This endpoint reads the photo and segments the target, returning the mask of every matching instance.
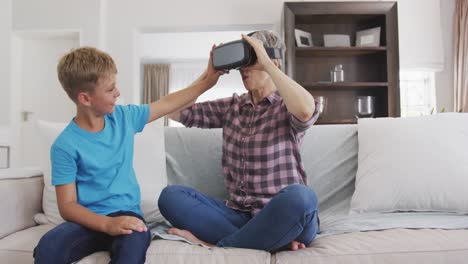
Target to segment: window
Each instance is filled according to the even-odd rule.
[[[433,71],[400,71],[400,85],[401,107],[401,116],[405,117],[427,115],[435,111],[436,107],[434,78],[435,74]]]
[[[196,80],[206,68],[207,64],[207,60],[205,61],[191,61],[171,63],[169,86],[169,93],[173,93],[186,87]],[[228,97],[232,97],[233,93],[242,94],[246,92],[240,74],[237,70],[231,70],[229,74],[222,75],[215,86],[198,97],[197,102],[201,102]],[[182,124],[169,119],[169,126],[182,126]]]

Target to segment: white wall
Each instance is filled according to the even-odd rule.
[[[105,40],[98,36],[102,30],[100,26],[100,14],[101,0],[82,0],[78,1],[68,0],[45,0],[41,1],[19,0],[13,0],[13,31],[48,31],[55,30],[64,32],[68,30],[75,31],[80,31],[81,45],[89,45],[103,48],[100,42]]]
[[[151,0],[143,0],[136,2],[130,2],[126,0],[113,0],[109,2],[105,0],[83,0],[79,1],[65,0],[45,0],[41,1],[15,0],[13,4],[13,30],[69,29],[79,29],[81,33],[81,44],[97,46],[109,51],[116,61],[119,71],[118,81],[123,95],[129,103],[137,103],[139,99],[139,68],[135,46],[135,36],[136,32],[202,31],[234,29],[241,27],[256,25],[267,25],[280,32],[282,25],[282,8],[284,0],[248,0],[226,1],[213,0],[191,1],[177,0],[173,1]],[[438,96],[445,98],[450,92],[439,91]],[[410,0],[399,0],[401,6],[405,6]],[[442,11],[447,9],[445,0]],[[8,15],[1,18],[6,22]],[[2,23],[2,28],[4,28],[8,23]],[[449,5],[454,2],[454,0],[449,0]],[[442,80],[438,85],[444,85]],[[0,8],[8,11],[8,5],[7,8]],[[400,29],[405,27],[400,24]],[[446,15],[441,18],[447,19]],[[413,13],[410,17],[415,17]]]
[[[30,36],[22,38],[22,61],[20,70],[23,77],[19,88],[23,91],[22,101],[21,104],[24,110],[32,112],[35,119],[46,119],[53,122],[69,122],[75,114],[76,108],[72,101],[68,97],[58,81],[56,67],[60,57],[74,47],[79,46],[77,36],[72,34],[67,35],[47,36]]]
[[[142,59],[149,58],[159,58],[166,61],[183,60],[193,60],[208,59],[210,50],[213,44],[218,44],[222,42],[226,42],[236,40],[241,38],[241,33],[247,33],[254,30],[253,28],[245,29],[245,31],[202,32],[148,33],[136,34],[136,47],[137,57]]]
[[[108,31],[107,43],[109,51],[116,61],[120,73],[118,77],[121,93],[129,103],[138,103],[139,97],[138,68],[139,64],[136,56],[134,36],[136,32],[168,32],[209,31],[235,30],[241,27],[249,27],[257,25],[264,25],[279,31],[281,23],[283,0],[247,0],[225,1],[214,0],[188,1],[177,0],[169,1],[141,0],[138,6],[130,4],[125,0],[113,0],[112,4],[108,6]]]
[[[4,38],[6,32],[10,31],[12,19],[12,26],[14,31],[49,30],[65,30],[72,29],[81,31],[81,44],[96,46],[106,50],[113,56],[119,69],[118,81],[123,95],[128,103],[137,103],[139,98],[139,68],[136,51],[135,35],[139,32],[185,32],[236,29],[257,25],[267,25],[280,32],[282,25],[282,8],[284,0],[241,0],[231,1],[209,0],[194,1],[176,0],[172,1],[152,0],[144,0],[133,2],[126,0],[82,0],[78,1],[66,0],[45,0],[39,1],[21,0],[9,1],[1,1],[0,32]],[[444,28],[444,40],[451,39],[447,21],[452,16],[445,16],[446,12],[453,4],[454,0],[444,0],[442,8],[443,15],[441,17]],[[443,101],[438,105],[445,105],[450,99],[452,92],[442,89],[438,89],[438,95]],[[447,75],[439,79],[437,83],[439,87],[451,87],[449,81],[450,69],[447,69]],[[3,57],[8,57],[8,47],[0,51]],[[402,6],[413,0],[399,0]],[[0,109],[5,110],[9,109],[7,101]],[[0,45],[8,46],[9,41],[2,41]],[[446,54],[451,46],[445,42]],[[5,123],[5,117],[0,117],[0,124]],[[9,11],[13,5],[13,17]],[[2,95],[7,95],[9,91],[3,91]],[[414,12],[411,16],[418,19]],[[400,29],[406,26],[400,24]]]
[[[268,27],[280,32],[282,27],[282,9],[284,0],[205,0],[196,1],[174,0],[143,0],[131,2],[127,0],[43,0],[39,1],[23,0],[1,0],[0,5],[0,79],[2,83],[0,88],[0,141],[11,133],[5,132],[1,127],[10,124],[12,118],[18,119],[20,115],[11,111],[18,102],[10,99],[16,87],[12,87],[10,61],[18,59],[11,54],[11,31],[42,31],[47,30],[68,31],[80,31],[80,45],[96,46],[109,52],[115,60],[119,69],[118,84],[127,103],[138,103],[140,96],[140,67],[136,36],[141,33],[240,30],[253,27]],[[455,0],[442,0],[440,17],[442,28],[445,70],[436,75],[438,109],[445,107],[449,110],[453,105],[453,69],[452,18]],[[407,24],[418,20],[419,9],[409,12],[411,18]],[[399,0],[400,14],[404,14],[401,9],[411,0]],[[400,29],[406,29],[405,20],[400,19]],[[400,46],[400,51],[406,48]],[[430,31],[430,28],[422,28]]]
[[[282,12],[283,0],[262,0],[252,1],[246,0],[221,2],[216,0],[194,1],[157,1],[147,0],[138,2],[140,6],[130,6],[127,0],[116,0],[109,5],[108,18],[108,50],[116,60],[120,71],[119,82],[122,93],[129,102],[137,103],[139,99],[139,72],[135,38],[136,32],[166,32],[223,30],[234,27],[253,25],[269,25],[275,30],[280,31],[282,26]],[[439,0],[431,0],[426,4],[414,6],[414,0],[399,0],[400,27],[400,61],[412,67],[411,62],[421,61],[439,68],[443,67],[444,61],[444,55],[441,46],[447,47],[446,43],[442,44],[440,40],[440,27],[436,26],[442,18],[445,22],[449,17],[445,13],[439,16],[433,12],[438,12]],[[448,98],[451,91],[438,87],[448,87],[447,80],[443,78],[437,82],[439,98]],[[421,47],[418,40],[422,34],[430,37],[427,44]],[[419,13],[419,18],[417,12],[421,11],[421,7],[425,8],[423,13]],[[425,26],[431,23],[435,24],[431,27]],[[444,27],[444,35],[449,34]],[[411,47],[412,43],[416,43],[417,47]],[[425,1],[417,0],[418,4]],[[442,1],[445,5],[446,1]]]
[[[21,70],[23,78],[21,83],[22,99],[22,108],[33,113],[28,122],[22,122],[21,126],[21,137],[19,143],[21,150],[18,162],[19,166],[37,166],[41,165],[37,157],[42,154],[41,138],[36,131],[36,127],[35,120],[44,120],[55,122],[69,122],[75,114],[76,108],[61,87],[56,76],[56,64],[60,57],[72,47],[78,46],[78,38],[72,35],[68,36],[33,36],[22,39],[22,65]]]
[[[9,30],[14,33],[12,40],[18,47],[11,48],[11,66],[9,68],[13,77],[13,81],[10,87],[11,98],[10,113],[11,118],[8,130],[9,137],[8,144],[12,145],[12,166],[20,166],[32,163],[23,157],[26,153],[21,153],[20,148],[24,143],[20,136],[22,134],[21,129],[25,124],[22,120],[21,112],[23,108],[22,96],[20,91],[22,86],[28,83],[28,76],[37,76],[34,67],[39,67],[38,65],[28,68],[22,68],[24,65],[21,60],[28,61],[28,56],[33,56],[34,54],[23,54],[22,45],[24,36],[49,36],[55,33],[61,34],[69,32],[78,32],[80,45],[84,45],[95,46],[105,50],[105,29],[101,19],[103,12],[100,11],[106,6],[107,0],[82,0],[78,1],[66,0],[47,0],[41,1],[19,0],[13,0],[11,7],[11,13]],[[43,81],[41,86],[56,87],[56,62],[52,62],[42,66],[49,69],[50,78],[46,80],[46,85]],[[69,113],[69,108],[74,106],[67,98],[68,108],[61,109],[63,113]],[[57,91],[51,97],[60,95],[61,91]],[[47,109],[51,111],[57,111],[48,105]],[[38,89],[44,89],[44,87],[38,87]],[[0,35],[3,39],[4,34]],[[52,93],[48,90],[47,94]]]
[[[11,34],[12,6],[11,0],[0,1],[0,72],[0,78],[1,82],[0,89],[0,145],[3,138],[8,132],[2,127],[6,127],[9,125],[10,117],[10,71],[10,57]]]
[[[186,87],[201,74],[206,67],[212,45],[236,40],[241,38],[241,33],[245,34],[258,29],[250,27],[242,31],[201,32],[154,33],[148,33],[136,34],[136,56],[137,60],[140,64],[138,76],[140,75],[138,85],[135,90],[139,89],[140,95],[136,98],[142,98],[143,90],[143,67],[142,63],[171,63],[170,93]],[[225,75],[218,81],[216,89],[211,89],[199,97],[196,101],[204,101],[208,98],[219,98],[231,96],[234,91],[240,94],[245,92],[239,72],[235,71],[231,71],[231,73]]]
[[[11,107],[10,109],[11,113],[11,119],[9,129],[11,136],[8,143],[11,147],[11,167],[18,167],[20,163],[21,155],[20,151],[21,147],[21,142],[20,138],[22,121],[20,117],[20,114],[22,110],[21,99],[22,92],[20,87],[22,87],[22,82],[23,78],[21,70],[22,60],[22,46],[23,42],[20,37],[16,34],[12,34],[11,39],[12,46],[11,47],[11,79]]]

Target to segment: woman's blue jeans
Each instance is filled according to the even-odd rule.
[[[189,187],[174,185],[168,186],[162,191],[158,203],[162,215],[175,227],[191,231],[195,236],[204,241],[222,247],[234,247],[264,250],[272,252],[285,249],[294,240],[308,245],[312,242],[319,230],[318,207],[317,198],[314,192],[305,185],[293,184],[282,189],[253,219],[249,213],[232,209],[226,206],[224,202],[199,192]]]
[[[131,234],[127,235],[111,236],[105,233],[94,231],[72,222],[66,222],[57,226],[48,232],[43,236],[34,250],[35,264],[73,263],[97,251],[110,251],[111,259],[111,263],[145,263],[146,253],[151,241],[151,235],[149,230],[146,232],[139,232],[135,231]],[[124,216],[134,216],[144,221],[141,216],[132,212],[120,211],[107,215],[111,217]]]

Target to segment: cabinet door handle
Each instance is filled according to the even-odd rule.
[[[30,116],[34,114],[34,112],[26,111],[25,110],[21,112],[22,118],[23,121],[26,122],[30,120]]]

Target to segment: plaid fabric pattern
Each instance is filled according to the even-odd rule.
[[[232,97],[195,104],[181,112],[180,120],[187,127],[212,128],[223,128],[223,150],[222,164],[225,180],[225,184],[229,193],[227,204],[230,208],[245,211],[249,211],[254,215],[260,211],[282,188],[294,183],[306,184],[306,177],[299,150],[301,142],[306,130],[315,123],[318,117],[317,107],[313,116],[308,122],[302,122],[289,113],[277,90],[254,106],[249,92],[239,96],[235,93]]]

